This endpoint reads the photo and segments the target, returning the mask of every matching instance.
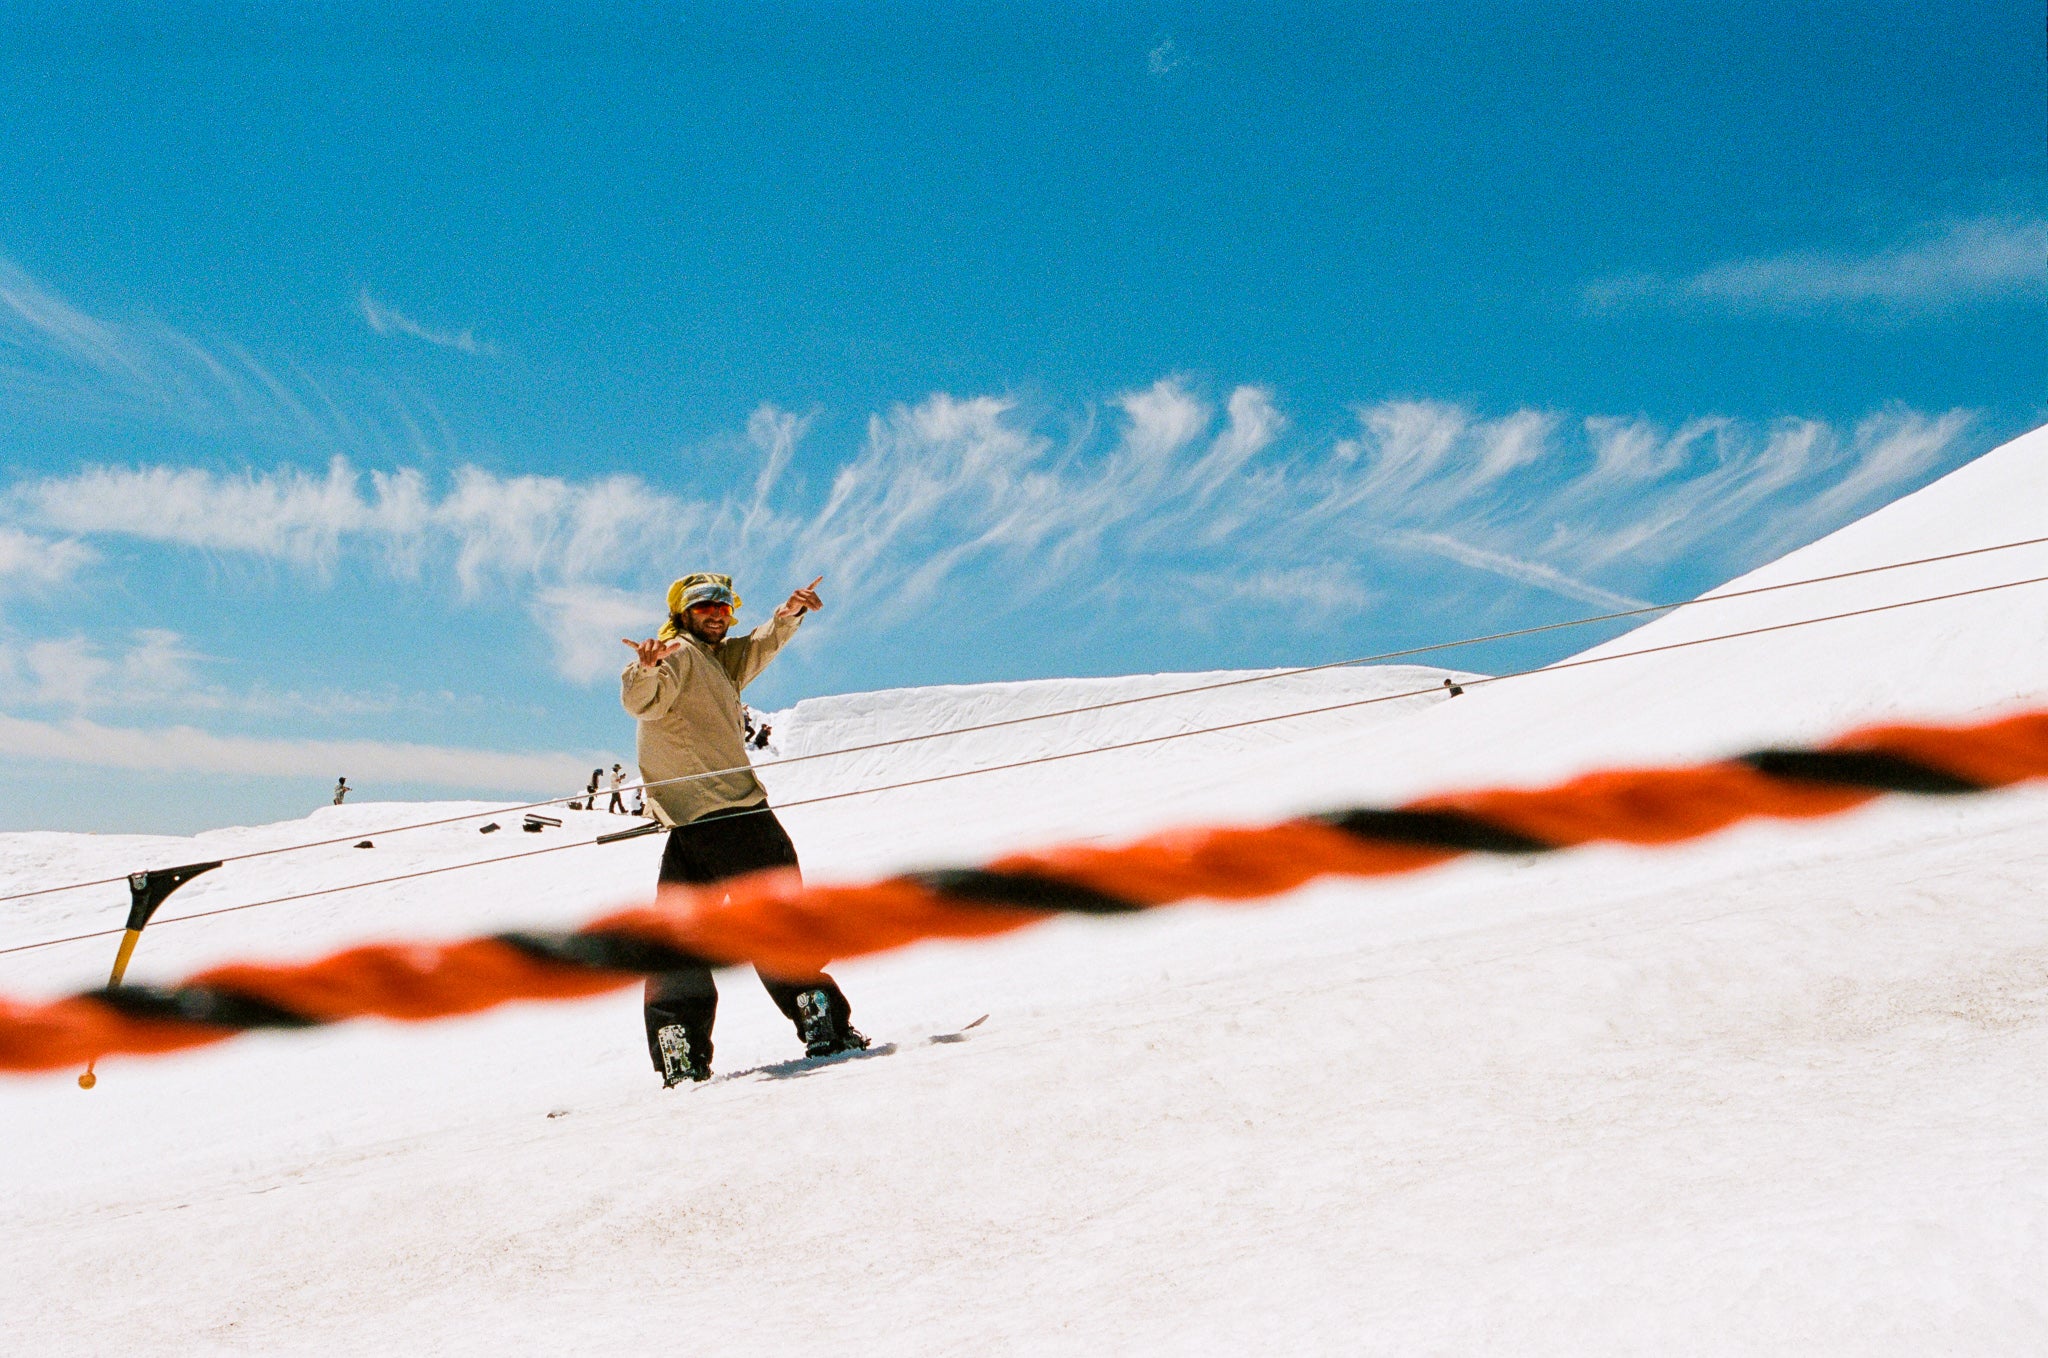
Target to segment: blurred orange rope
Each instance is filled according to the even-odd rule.
[[[1969,726],[1890,726],[1866,729],[1813,749],[1767,751],[1690,767],[1600,771],[1543,789],[1481,791],[1424,799],[1396,809],[1343,811],[1261,827],[1208,827],[1168,831],[1118,847],[1069,846],[1005,856],[978,867],[903,875],[864,885],[806,886],[786,868],[703,888],[664,886],[652,904],[611,913],[575,931],[353,948],[313,962],[227,965],[201,972],[179,986],[94,991],[46,1003],[0,1002],[0,1070],[24,1072],[69,1067],[103,1055],[164,1052],[216,1042],[256,1028],[299,1028],[365,1017],[419,1021],[471,1013],[511,1001],[583,998],[692,959],[802,975],[832,960],[883,951],[922,940],[980,938],[1019,929],[1063,912],[1118,913],[1192,899],[1247,900],[1275,896],[1323,876],[1374,877],[1415,871],[1470,852],[1535,853],[1599,842],[1662,846],[1699,837],[1750,818],[1799,819],[1839,814],[1889,792],[1952,794],[1986,791],[2048,776],[2048,710]]]

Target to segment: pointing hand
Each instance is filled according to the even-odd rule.
[[[808,586],[802,587],[793,592],[788,601],[777,610],[776,617],[798,617],[807,611],[822,610],[822,602],[816,591],[818,584],[825,578],[821,575],[813,580]]]

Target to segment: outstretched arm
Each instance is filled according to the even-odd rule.
[[[681,641],[665,642],[654,639],[638,642],[622,638],[622,642],[636,652],[637,663],[629,664],[622,674],[621,701],[628,713],[637,719],[648,719],[666,710],[676,695],[677,685],[672,671],[661,662],[681,648]]]
[[[761,672],[773,657],[795,632],[798,624],[807,612],[822,608],[822,602],[815,589],[824,577],[820,575],[808,585],[795,590],[767,623],[744,636],[729,639],[717,650],[717,659],[736,686],[743,687]]]

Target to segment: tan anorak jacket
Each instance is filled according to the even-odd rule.
[[[621,704],[637,721],[637,760],[642,778],[648,785],[683,777],[689,781],[647,787],[648,809],[661,821],[672,826],[686,824],[712,812],[763,804],[767,794],[751,767],[745,743],[740,691],[763,670],[799,627],[802,615],[773,618],[746,634],[711,645],[692,635],[682,635],[680,648],[651,669],[633,660],[622,673]],[[736,770],[704,778],[687,777],[714,770]]]

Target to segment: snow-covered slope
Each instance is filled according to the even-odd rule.
[[[1886,804],[1828,825],[1747,827],[1673,852],[1594,850],[1523,864],[1464,864],[1393,884],[1324,884],[1262,909],[1185,908],[1128,921],[1065,923],[980,947],[928,946],[835,968],[878,1048],[864,1060],[809,1066],[751,979],[725,977],[718,1081],[664,1095],[646,1068],[633,995],[437,1024],[257,1038],[165,1061],[107,1061],[91,1095],[61,1077],[0,1082],[0,1307],[20,1352],[638,1352],[684,1345],[720,1353],[1476,1352],[2025,1352],[2048,1348],[2048,1149],[2038,1132],[2048,1093],[2047,795],[2027,791],[1942,805]],[[1810,737],[1862,720],[1966,714],[2048,701],[2048,585],[1472,687],[1462,699],[1396,703],[792,809],[787,818],[813,876],[838,876],[1182,818],[1246,816]],[[131,974],[158,979],[225,956],[314,953],[343,940],[570,921],[645,889],[659,844],[643,839],[151,929]],[[353,806],[187,842],[0,836],[0,879],[8,888],[328,834],[377,840],[229,866],[184,888],[167,915],[535,846],[548,838],[458,825],[386,838],[377,829],[439,807]],[[2039,431],[1732,588],[2048,533],[2048,434]],[[1189,728],[1280,698],[1260,685],[770,771],[778,801]],[[1171,677],[881,695],[806,703],[776,719],[783,754],[1188,683]],[[2038,548],[1687,610],[1593,652],[1616,653],[2048,573]],[[119,924],[122,892],[113,887],[8,906],[0,945]],[[105,940],[0,957],[0,989],[42,994],[98,979],[113,947]],[[1433,673],[1340,672],[1297,680],[1288,700],[1395,690]],[[617,823],[581,812],[563,834]]]
[[[809,700],[771,718],[785,764],[763,770],[773,798],[815,862],[834,873],[863,875],[933,858],[965,860],[1024,843],[1095,839],[1131,834],[1158,821],[1157,807],[1189,783],[1212,783],[1255,755],[1296,758],[1304,747],[1378,729],[1447,700],[1444,680],[1469,674],[1419,666],[1391,665],[1306,673],[1218,672],[936,687]],[[854,799],[817,803],[849,789],[891,789]],[[1001,807],[1001,815],[961,814],[963,807]],[[988,730],[969,729],[1029,717],[1043,718]],[[915,743],[865,748],[910,737]]]

